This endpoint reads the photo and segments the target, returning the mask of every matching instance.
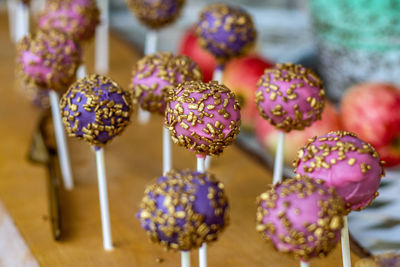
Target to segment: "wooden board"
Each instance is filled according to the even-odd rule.
[[[180,257],[179,253],[167,252],[157,245],[150,243],[135,216],[146,185],[152,183],[161,172],[161,138],[162,117],[152,116],[150,123],[146,125],[139,125],[135,119],[124,134],[112,142],[105,150],[109,190],[111,219],[115,248],[113,252],[105,252],[102,247],[101,230],[94,154],[86,143],[69,139],[73,171],[76,187],[72,192],[62,192],[63,221],[65,233],[64,238],[59,242],[53,241],[48,220],[48,209],[46,183],[46,171],[42,166],[32,164],[27,161],[27,154],[33,132],[41,111],[32,107],[15,87],[14,74],[14,46],[8,41],[6,17],[3,13],[0,17],[0,79],[2,83],[0,90],[0,129],[2,138],[0,142],[0,198],[32,253],[41,266],[166,266],[179,266]],[[231,207],[231,224],[221,236],[218,242],[209,246],[209,266],[297,266],[298,262],[274,251],[266,244],[255,230],[255,199],[271,181],[271,173],[243,153],[235,147],[231,147],[220,157],[213,160],[211,170],[225,184]],[[110,76],[126,88],[129,84],[131,68],[139,55],[126,44],[114,36],[111,40],[111,71]],[[195,168],[195,155],[182,149],[174,146],[174,167],[179,168]],[[336,267],[341,265],[341,254],[339,246],[328,258],[313,261],[312,266]],[[86,45],[88,69],[91,73],[93,45]],[[197,266],[197,253],[193,252],[192,257],[193,266]]]

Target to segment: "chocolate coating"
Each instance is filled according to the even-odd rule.
[[[257,199],[257,230],[262,234],[265,239],[270,241],[275,249],[281,252],[288,253],[303,260],[308,260],[314,257],[325,257],[336,245],[340,236],[340,231],[343,226],[344,204],[333,188],[327,188],[321,180],[313,180],[307,177],[288,179],[273,186]]]
[[[100,21],[99,17],[100,13],[95,0],[47,0],[44,11],[41,13],[38,23],[40,29],[57,29],[66,33],[75,40],[79,42],[89,40],[94,36],[95,30]]]
[[[143,227],[147,232],[153,242],[161,244],[167,249],[178,250],[189,250],[198,248],[204,243],[212,242],[217,240],[218,236],[226,227],[229,220],[228,205],[228,201],[224,191],[224,186],[211,173],[202,173],[186,170],[184,171],[171,171],[165,176],[160,177],[156,184],[151,185],[146,188],[144,197],[140,205],[140,210],[138,217]]]
[[[171,53],[163,52],[159,52],[153,55],[148,55],[139,60],[133,70],[132,77],[131,88],[135,98],[139,103],[142,109],[158,113],[164,115],[166,106],[167,91],[176,87],[180,83],[187,81],[198,80],[202,80],[202,75],[199,66],[192,60],[188,57],[184,56],[175,56]]]
[[[79,80],[73,84],[60,100],[60,106],[63,122],[69,135],[83,139],[96,147],[103,146],[124,130],[129,123],[133,108],[130,92],[122,90],[119,85],[108,77],[97,75],[91,75]]]
[[[180,14],[182,8],[186,0],[126,0],[128,4],[132,11],[142,23],[149,27],[154,29],[158,29],[167,25],[175,21]]]
[[[32,34],[25,37],[17,44],[17,70],[18,74],[22,79],[26,86],[31,88],[50,89],[61,92],[65,92],[70,84],[75,80],[76,71],[81,62],[81,47],[66,35],[66,34],[56,30],[49,31],[39,31],[35,34]]]
[[[256,103],[261,116],[278,129],[287,132],[294,130],[302,130],[306,127],[310,126],[314,121],[321,119],[321,115],[324,107],[325,95],[324,88],[322,82],[316,74],[310,70],[298,64],[285,63],[283,64],[276,64],[272,69],[266,69],[264,74],[260,79],[257,85],[258,89],[256,93]]]
[[[377,192],[381,179],[384,175],[383,163],[380,159],[378,154],[372,146],[359,139],[356,135],[349,132],[341,131],[331,132],[323,136],[312,138],[309,143],[299,150],[298,157],[294,162],[295,172],[299,175],[306,175],[314,179],[319,179],[324,180],[326,185],[334,187],[339,196],[345,201],[348,212],[365,208],[378,194]]]
[[[222,4],[212,4],[205,7],[201,12],[199,20],[196,25],[196,34],[199,40],[199,44],[205,49],[212,53],[216,57],[220,64],[234,57],[240,56],[246,53],[254,44],[257,35],[251,16],[244,10],[239,7]]]
[[[222,153],[225,147],[232,144],[240,130],[240,110],[238,101],[233,93],[225,86],[214,81],[207,83],[199,81],[181,83],[178,87],[169,91],[166,113],[165,126],[169,129],[173,142],[201,154],[208,155],[218,155]]]

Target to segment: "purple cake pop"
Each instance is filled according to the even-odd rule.
[[[344,204],[333,188],[327,188],[321,180],[314,180],[307,177],[288,179],[273,186],[266,192],[260,195],[257,200],[258,204],[257,213],[257,230],[262,234],[265,239],[269,240],[277,251],[288,253],[303,260],[307,260],[317,256],[322,257],[327,255],[336,245],[340,236],[340,231],[343,226]]]
[[[100,21],[99,18],[99,10],[96,4],[96,0],[47,0],[43,13],[40,15],[38,23],[40,29],[58,29],[66,33],[78,42],[89,40],[94,36],[95,30]]]
[[[17,45],[17,69],[20,76],[27,87],[37,87],[41,89],[49,89],[64,92],[75,79],[76,71],[81,61],[81,50],[79,45],[72,40],[68,38],[66,34],[56,30],[39,31],[35,34],[23,38]]]
[[[173,22],[179,15],[184,4],[185,0],[126,0],[129,6],[133,12],[142,23],[149,27],[154,29],[158,29],[167,25]]]
[[[200,81],[189,81],[181,84],[176,88],[169,91],[168,101],[166,111],[166,116],[165,125],[169,129],[173,142],[191,150],[195,150],[198,154],[209,155],[217,155],[221,154],[226,146],[232,144],[240,130],[240,110],[238,101],[233,93],[225,86],[213,81],[208,83],[204,83]]]
[[[241,56],[247,52],[254,44],[257,35],[251,16],[244,10],[239,7],[222,4],[212,4],[205,7],[202,11],[196,27],[196,34],[199,40],[199,44],[214,55],[221,65],[222,64],[233,57]]]
[[[63,122],[69,135],[83,139],[96,147],[102,146],[109,142],[114,137],[122,132],[130,122],[130,118],[133,111],[131,96],[129,92],[122,89],[112,80],[104,76],[98,75],[90,75],[74,83],[64,95],[60,101],[60,106]]]
[[[185,251],[198,248],[205,242],[209,242],[216,241],[220,232],[224,230],[228,223],[229,218],[228,213],[228,202],[224,190],[224,186],[211,173],[202,173],[187,170],[183,171],[171,171],[158,179],[157,183],[146,188],[144,197],[141,203],[138,218],[140,219],[142,226],[147,232],[153,242],[159,243],[166,248],[169,249]]]
[[[379,194],[377,192],[381,179],[384,175],[383,163],[380,159],[378,154],[372,146],[362,141],[354,134],[342,131],[331,132],[326,135],[314,138],[304,147],[299,150],[298,155],[298,159],[294,162],[295,172],[299,175],[306,175],[312,178],[324,180],[326,185],[334,187],[339,195],[344,199],[347,209],[354,210],[359,210],[364,208]]]
[[[138,61],[133,71],[133,77],[131,85],[135,98],[139,103],[142,109],[161,114],[165,113],[167,93],[168,91],[184,81],[202,80],[202,75],[199,66],[192,60],[188,57],[184,56],[175,56],[170,53],[164,52],[160,52],[153,55],[148,55]]]
[[[298,64],[287,63],[283,64],[276,64],[275,68],[267,69],[257,84],[258,89],[256,93],[256,102],[260,115],[267,120],[278,129],[287,132],[294,130],[302,130],[306,127],[310,126],[313,122],[320,119],[324,106],[324,96],[325,94],[322,82],[314,72]]]

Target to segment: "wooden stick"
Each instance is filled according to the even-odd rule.
[[[300,267],[309,267],[310,266],[309,262],[307,262],[300,260]]]
[[[97,73],[102,74],[107,74],[109,70],[109,0],[98,0],[98,5],[101,13],[101,24],[97,27],[96,31],[95,40],[95,69]]]
[[[191,266],[190,255],[190,251],[181,251],[181,267],[189,267]]]
[[[285,133],[280,131],[279,130],[278,136],[277,147],[275,157],[273,175],[273,184],[275,184],[282,181],[283,163],[284,143]]]
[[[59,160],[62,174],[63,182],[66,189],[69,190],[73,189],[74,185],[72,174],[68,149],[64,128],[62,122],[61,115],[59,107],[59,99],[58,94],[54,90],[50,90],[49,95],[51,107],[52,116],[54,125],[55,132],[57,145],[57,151],[59,156]]]
[[[77,79],[81,79],[85,77],[86,75],[86,69],[84,64],[81,64],[78,69],[76,73]]]
[[[16,33],[15,31],[16,42],[18,42],[19,41],[29,33],[29,7],[20,1],[16,4],[16,13],[15,17],[16,21],[15,20]]]
[[[100,205],[101,217],[102,226],[103,240],[103,245],[105,250],[108,251],[113,249],[112,241],[111,226],[109,212],[108,197],[107,188],[106,173],[105,169],[104,152],[104,148],[96,148],[96,159],[98,179],[98,185]]]
[[[205,243],[203,243],[201,247],[199,249],[199,267],[207,267],[207,244]],[[201,154],[197,155],[197,171],[200,172],[204,173],[205,171],[205,155],[199,155]]]
[[[9,30],[10,38],[14,43],[16,40],[16,1],[14,0],[7,0],[8,15],[9,25]]]
[[[163,126],[163,130],[162,128],[163,134],[163,171],[164,175],[171,170],[172,166],[172,160],[171,141],[170,134],[168,129]]]
[[[342,219],[344,219],[344,226],[341,232],[341,241],[342,253],[343,267],[351,267],[351,263],[350,248],[349,236],[348,223],[347,216],[346,216]]]

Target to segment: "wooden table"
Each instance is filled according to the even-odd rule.
[[[102,240],[94,154],[86,143],[70,139],[69,142],[76,188],[72,191],[62,193],[63,222],[65,233],[63,238],[59,243],[52,239],[49,223],[46,183],[46,171],[44,167],[30,163],[27,159],[27,152],[41,111],[33,107],[15,87],[14,72],[14,48],[8,38],[6,17],[3,13],[0,17],[0,78],[2,82],[0,92],[0,128],[2,139],[0,143],[0,198],[6,209],[0,209],[0,231],[4,225],[2,218],[12,219],[19,232],[5,231],[10,239],[0,238],[0,248],[9,247],[5,242],[17,242],[26,266],[35,266],[35,260],[42,266],[120,266],[179,266],[180,257],[179,253],[167,252],[157,245],[150,243],[135,216],[146,185],[152,183],[161,172],[161,136],[162,118],[154,115],[148,125],[139,125],[135,119],[123,135],[117,138],[105,148],[110,202],[110,209],[115,249],[111,252],[105,252],[102,247]],[[255,199],[271,181],[271,173],[233,146],[227,149],[222,156],[213,160],[211,170],[225,184],[231,207],[231,224],[221,236],[218,242],[209,246],[209,266],[298,266],[298,262],[282,254],[276,252],[266,244],[255,230]],[[110,53],[111,77],[127,88],[129,83],[131,68],[140,55],[117,37],[112,36]],[[195,168],[195,155],[179,147],[174,147],[174,168]],[[341,265],[340,246],[327,258],[312,261],[312,266],[336,267]],[[86,46],[87,68],[91,73],[93,64],[93,44]],[[10,249],[2,251],[1,256],[10,255],[17,255],[19,250]],[[197,266],[197,252],[192,252],[193,266]]]

